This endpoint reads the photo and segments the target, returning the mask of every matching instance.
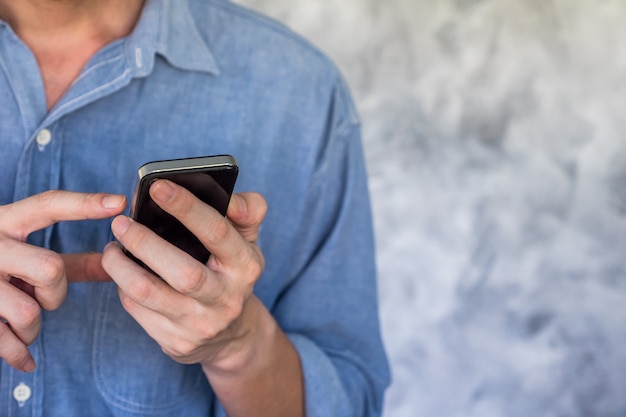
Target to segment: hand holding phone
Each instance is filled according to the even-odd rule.
[[[248,349],[242,353],[241,346],[252,349],[257,345],[259,332],[248,330],[262,325],[258,317],[266,317],[268,327],[274,323],[272,316],[254,294],[254,289],[263,271],[265,263],[262,251],[257,244],[260,227],[267,210],[267,205],[262,195],[252,192],[238,194],[235,204],[228,205],[228,218],[224,217],[184,188],[167,180],[158,180],[150,186],[149,196],[164,209],[189,228],[206,246],[211,253],[209,260],[204,264],[178,250],[137,221],[132,221],[126,216],[118,216],[112,221],[111,230],[119,243],[112,242],[103,250],[102,263],[103,269],[116,284],[122,306],[161,347],[164,353],[170,355],[174,360],[184,364],[201,363],[204,369],[227,369],[231,362],[242,363],[240,358],[249,358]],[[124,253],[120,244],[145,262],[144,266],[149,273],[141,273],[137,264]],[[135,210],[142,212],[140,201],[145,201],[138,187]],[[216,176],[212,175],[213,180],[219,183]]]
[[[182,223],[159,207],[151,198],[149,192],[150,185],[157,179],[167,179],[187,189],[204,202],[214,208],[221,214],[225,216],[238,174],[238,168],[235,158],[229,155],[212,156],[156,161],[145,164],[138,169],[138,176],[131,208],[131,217],[136,221],[148,227],[161,237],[189,254],[202,263],[206,263],[210,255],[208,251],[195,235],[188,230]],[[126,251],[129,256],[145,267],[142,262]]]

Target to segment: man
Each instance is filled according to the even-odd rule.
[[[0,318],[0,415],[17,416],[370,416],[379,414],[388,371],[378,327],[371,223],[357,116],[340,76],[325,57],[280,25],[224,0],[0,0],[0,159]],[[149,192],[157,204],[183,222],[213,254],[204,266],[124,215],[138,166],[150,160],[232,153],[241,166],[237,189],[254,191],[234,194],[225,219],[182,188],[166,181],[156,181]],[[122,254],[122,244],[161,277],[151,274]]]

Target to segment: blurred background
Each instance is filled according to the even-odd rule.
[[[333,58],[349,82],[362,117],[377,235],[381,313],[384,338],[393,368],[393,383],[386,396],[385,417],[621,417],[626,416],[626,87],[626,1],[617,0],[237,0],[282,21],[307,38]]]

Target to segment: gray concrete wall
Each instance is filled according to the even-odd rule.
[[[311,40],[334,59],[347,77],[362,115],[378,241],[381,309],[384,336],[393,367],[394,383],[387,394],[386,417],[622,417],[626,415],[626,97],[626,2],[615,0],[241,0],[245,4],[278,18]]]

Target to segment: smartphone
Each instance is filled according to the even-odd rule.
[[[152,200],[149,194],[150,185],[157,179],[167,179],[187,189],[205,203],[216,209],[219,213],[225,216],[238,174],[238,167],[235,159],[231,154],[190,158],[155,161],[144,164],[139,169],[131,206],[131,218],[153,230],[156,234],[189,254],[202,263],[207,263],[210,253],[193,233],[174,217],[163,210]],[[142,266],[147,267],[141,261],[125,250],[128,255]]]

